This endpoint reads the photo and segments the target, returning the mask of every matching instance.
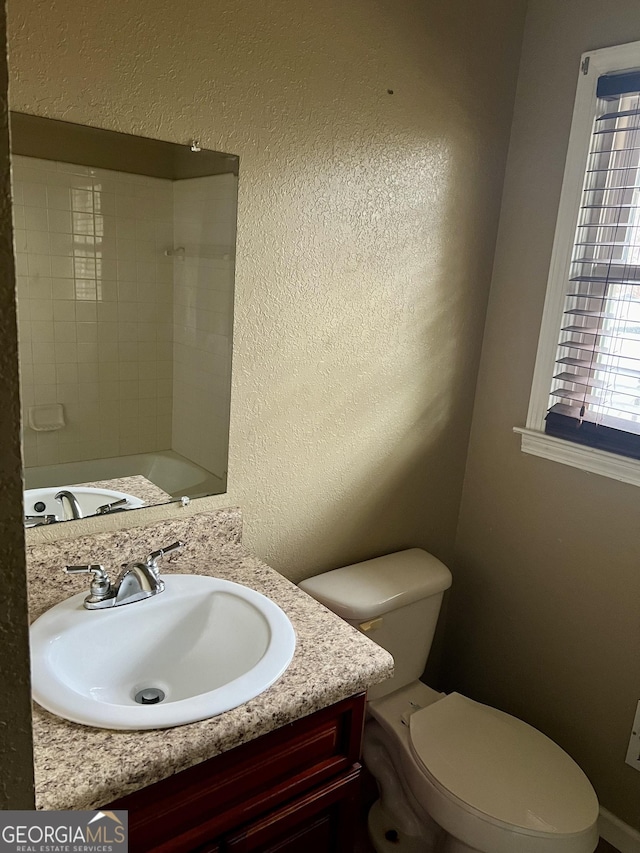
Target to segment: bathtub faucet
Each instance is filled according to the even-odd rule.
[[[80,519],[84,516],[76,496],[70,490],[60,490],[55,496],[55,500],[58,500],[62,506],[65,520]]]

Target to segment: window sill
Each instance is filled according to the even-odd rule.
[[[521,450],[526,453],[575,467],[590,473],[595,473],[628,483],[640,486],[640,461],[587,447],[550,436],[542,432],[526,428],[514,427],[514,432],[521,434]]]

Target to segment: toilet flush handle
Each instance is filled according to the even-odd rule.
[[[371,631],[374,631],[381,626],[383,621],[383,617],[378,617],[373,619],[363,622],[359,624],[359,628],[363,633],[367,633]]]

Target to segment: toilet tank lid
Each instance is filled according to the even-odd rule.
[[[371,619],[421,599],[441,593],[450,587],[452,579],[449,569],[438,559],[422,549],[413,548],[336,569],[303,581],[298,586],[344,619],[358,621]]]

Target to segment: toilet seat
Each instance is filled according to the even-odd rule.
[[[499,849],[498,836],[504,834],[526,836],[531,844],[538,838],[540,850],[582,851],[589,848],[589,838],[597,839],[598,802],[594,791],[581,769],[560,747],[536,729],[505,713],[473,701],[457,693],[452,693],[412,714],[409,720],[409,743],[411,754],[428,785],[429,811],[447,831],[459,838],[466,822],[462,812],[470,819],[470,837],[477,836],[479,824],[492,839],[485,849]]]

